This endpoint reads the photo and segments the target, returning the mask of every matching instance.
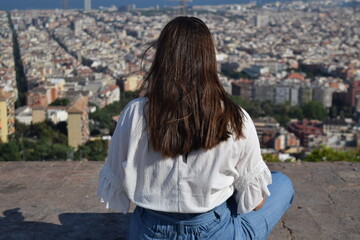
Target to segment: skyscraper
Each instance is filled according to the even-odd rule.
[[[91,0],[84,0],[84,10],[86,11],[90,11],[91,9]]]
[[[67,9],[68,9],[68,0],[62,0],[62,6],[64,10]]]

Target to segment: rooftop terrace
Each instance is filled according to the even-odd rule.
[[[119,240],[125,237],[130,214],[124,215],[105,209],[104,205],[99,202],[96,196],[97,178],[102,162],[0,162],[0,240],[54,239]],[[328,162],[320,163],[302,163],[269,163],[270,170],[279,170],[288,175],[293,181],[296,192],[296,196],[293,207],[286,214],[270,236],[269,240],[286,239],[360,239],[360,173],[360,163],[348,163],[344,162],[332,163]]]

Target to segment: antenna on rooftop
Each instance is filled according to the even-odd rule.
[[[187,15],[186,10],[186,6],[187,2],[192,2],[192,0],[168,0],[166,1],[170,1],[179,2],[180,4],[180,6],[178,10],[178,15]]]

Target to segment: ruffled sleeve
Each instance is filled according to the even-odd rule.
[[[106,203],[106,208],[111,208],[117,210],[122,213],[127,213],[129,209],[130,205],[130,201],[125,192],[119,179],[107,165],[104,165],[99,174],[99,185],[97,195],[101,198],[101,202]]]
[[[137,131],[138,114],[135,106],[136,104],[129,103],[125,108],[121,114],[109,145],[108,158],[100,172],[99,177],[97,194],[102,202],[106,203],[106,208],[111,208],[119,211],[123,213],[128,213],[130,206],[130,201],[125,191],[123,182],[124,178],[124,166],[127,161],[128,152],[131,147],[131,141]]]
[[[245,112],[244,132],[245,138],[240,140],[241,142],[242,140],[240,158],[236,167],[239,173],[239,177],[234,183],[234,187],[236,191],[237,213],[246,213],[251,211],[261,203],[265,195],[270,196],[268,185],[272,183],[271,173],[262,158],[260,146],[256,130],[252,121],[248,114]]]
[[[270,193],[267,186],[269,183],[270,185],[272,181],[271,174],[268,168],[263,161],[254,171],[246,176],[239,178],[234,184],[237,191],[236,196],[236,200],[238,205],[237,212],[240,213],[246,213],[251,211],[261,203],[265,195],[270,197]]]

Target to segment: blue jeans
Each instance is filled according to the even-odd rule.
[[[195,240],[216,239],[227,240],[266,239],[274,227],[279,221],[286,211],[291,206],[294,195],[294,190],[291,182],[289,178],[280,172],[272,172],[272,184],[268,186],[271,194],[271,196],[266,199],[265,203],[261,209],[244,214],[236,214],[237,207],[234,198],[230,198],[225,202],[212,210],[208,212],[200,214],[166,213],[162,213],[138,207],[137,206],[131,218],[128,234],[128,239],[131,240],[169,239],[174,240]]]

